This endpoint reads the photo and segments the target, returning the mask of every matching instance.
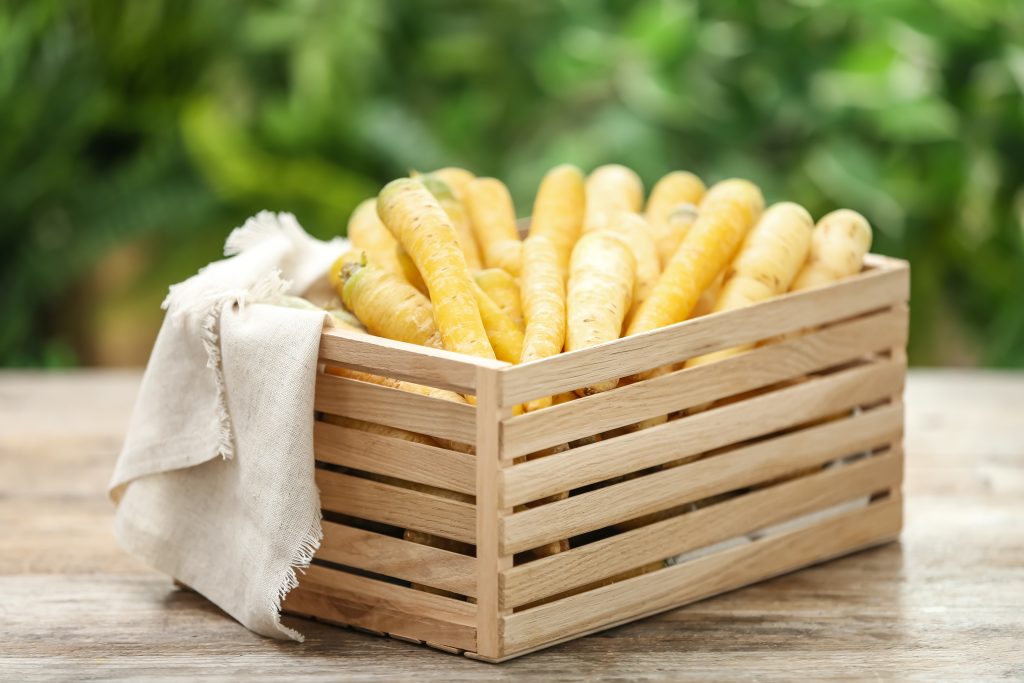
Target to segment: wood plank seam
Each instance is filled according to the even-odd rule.
[[[503,373],[482,366],[477,372],[476,440],[477,494],[476,518],[477,586],[477,653],[487,657],[501,657],[504,653],[504,637],[501,626],[502,609],[498,580],[500,573],[512,565],[512,557],[501,550],[500,527],[504,511],[500,506],[500,478],[501,421],[511,414],[511,408],[504,408],[499,405],[502,389]]]
[[[615,376],[624,376],[705,354],[864,314],[870,311],[905,303],[909,296],[909,277],[905,268],[870,270],[828,287],[787,294],[743,309],[708,315],[593,347],[507,368],[502,400],[503,405],[513,405],[542,396],[553,395]]]
[[[652,427],[512,466],[504,470],[503,490],[506,496],[505,504],[514,505],[609,479],[770,434],[890,395],[896,386],[902,386],[904,369],[889,361],[882,361],[869,366],[855,368],[827,377],[817,377],[802,383]]]
[[[781,382],[851,361],[868,353],[905,342],[907,311],[905,306],[827,328],[760,348],[716,363],[687,368],[539,411],[510,418],[503,426],[506,442],[502,457],[508,459],[650,418]]]
[[[469,454],[346,427],[317,420],[314,424],[314,450],[317,461],[451,490],[469,495],[475,495],[475,457]]]
[[[864,431],[865,423],[890,428],[892,421],[855,416],[792,432],[697,461],[625,481],[516,513],[504,520],[502,538],[506,552],[519,552],[551,541],[569,537],[708,497],[770,480],[802,468],[820,465],[840,457],[885,444],[893,435],[882,431]]]
[[[324,538],[315,558],[363,570],[472,597],[476,595],[476,560],[472,557],[449,551],[324,520],[323,525]]]
[[[476,506],[422,492],[318,468],[315,472],[317,485],[320,490],[321,506],[325,511],[378,522],[405,529],[413,529],[430,534],[468,543],[475,543],[475,528]]]
[[[795,530],[654,572],[539,606],[505,617],[508,654],[543,644],[557,638],[584,632],[644,613],[680,605],[818,562],[849,551],[893,539],[901,527],[900,499],[895,497],[814,525],[804,529]]]
[[[320,374],[317,378],[313,408],[317,411],[385,425],[471,445],[475,438],[475,409],[472,405],[445,400],[361,381],[327,374]]]
[[[741,495],[737,497],[574,548],[566,552],[517,566],[502,574],[501,586],[507,603],[512,606],[522,605],[623,573],[638,566],[699,550],[808,512],[815,512],[856,497],[884,490],[902,479],[902,455],[898,451],[890,450],[882,454],[853,463],[846,468],[827,470]]]

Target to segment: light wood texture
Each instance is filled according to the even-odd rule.
[[[653,613],[679,603],[695,600],[833,557],[854,548],[864,548],[894,538],[899,532],[902,514],[902,500],[897,496],[809,527],[768,538],[550,603],[503,618],[508,654],[540,645],[551,639],[583,632],[636,615]]]
[[[1008,373],[911,370],[906,392],[906,525],[900,541],[660,614],[494,667],[398,641],[287,616],[284,621],[307,636],[304,644],[274,641],[251,634],[196,593],[174,589],[169,579],[140,564],[117,547],[111,533],[112,506],[103,492],[123,437],[140,378],[140,372],[0,373],[0,593],[3,605],[0,671],[11,680],[169,679],[321,681],[325,680],[514,681],[642,680],[646,681],[898,679],[985,680],[1019,678],[1024,670],[1017,596],[1024,595],[1024,536],[1019,531],[1024,492],[1024,375]]]
[[[328,329],[322,334],[319,354],[322,360],[330,361],[351,368],[377,374],[383,374],[416,383],[448,389],[462,393],[475,393],[476,369],[480,367],[497,368],[506,367],[506,363],[401,342],[341,329]]]
[[[774,523],[826,508],[848,500],[898,487],[902,477],[903,455],[897,450],[849,464],[843,469],[827,470],[769,488],[759,490],[679,516],[664,520],[510,569],[502,575],[502,592],[506,606],[515,607],[617,575],[634,568],[708,546],[769,526]]]
[[[589,348],[505,369],[503,404],[512,405],[542,396],[554,395],[610,378],[625,376],[688,358],[859,315],[906,302],[909,295],[909,270],[902,264],[867,271],[829,287],[788,294],[748,308],[709,315]]]
[[[475,494],[475,456],[419,443],[318,421],[314,424],[314,449],[317,460],[333,464],[447,489],[471,495]]]
[[[901,434],[901,425],[891,425],[891,413],[875,416],[869,413],[865,416],[831,422],[738,448],[706,459],[672,468],[520,512],[504,519],[502,540],[506,551],[517,552],[557,539],[568,537],[704,498],[766,481],[838,458],[885,445]]]
[[[502,456],[507,459],[604,431],[765,386],[849,361],[868,353],[905,345],[907,336],[908,312],[905,305],[751,351],[714,364],[697,366],[554,406],[548,409],[511,418],[503,427],[505,445]]]
[[[317,378],[314,404],[315,410],[360,420],[382,424],[471,445],[475,438],[475,408],[471,405],[412,393],[393,388],[327,374],[319,374]]]
[[[476,596],[476,559],[464,555],[324,520],[323,525],[324,538],[316,555],[317,559],[368,571],[469,596]]]
[[[326,511],[374,521],[402,528],[413,529],[434,535],[470,543],[475,541],[475,509],[474,505],[426,493],[340,473],[317,469],[316,482],[320,492],[322,509]]]
[[[517,465],[504,471],[506,504],[514,505],[690,456],[790,427],[898,393],[903,386],[903,364],[897,361],[883,360],[872,364],[849,369],[683,418],[660,425]],[[898,425],[899,412],[889,416],[889,425]]]
[[[512,557],[502,554],[500,546],[500,527],[507,511],[501,508],[498,494],[501,470],[500,453],[500,422],[511,414],[511,408],[499,408],[502,374],[482,367],[478,372],[477,437],[477,517],[476,522],[478,578],[477,603],[480,617],[477,624],[477,646],[474,651],[485,657],[498,659],[503,656],[503,635],[500,630],[501,611],[499,581],[500,573],[512,567]]]
[[[303,615],[315,615],[319,618],[342,623],[358,618],[368,629],[391,633],[419,640],[438,639],[463,649],[475,649],[476,610],[472,604],[443,597],[424,592],[348,574],[314,565],[301,577],[300,586],[288,595],[283,607],[289,613]]]

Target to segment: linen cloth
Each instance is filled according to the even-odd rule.
[[[309,237],[292,215],[262,212],[231,233],[225,246],[226,259],[209,264],[196,275],[172,287],[163,305],[167,313],[145,372],[122,451],[110,483],[110,495],[117,504],[114,527],[116,539],[128,552],[199,592],[252,631],[269,637],[302,640],[302,635],[280,623],[280,601],[297,584],[296,572],[308,566],[322,538],[319,496],[314,480],[313,429],[313,396],[321,330],[333,319],[323,312],[273,305],[287,295],[299,295],[323,285],[328,267],[348,245],[343,239],[327,243]]]

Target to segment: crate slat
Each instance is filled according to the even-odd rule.
[[[314,451],[319,461],[452,490],[470,495],[475,493],[475,457],[468,454],[345,427],[316,420],[314,427]]]
[[[476,595],[476,560],[472,557],[328,521],[322,523],[324,536],[316,557],[323,560],[396,578],[472,597]]]
[[[435,398],[347,378],[326,374],[319,374],[317,378],[314,407],[318,411],[386,425],[467,444],[474,444],[476,412],[472,405]]]
[[[448,389],[461,393],[475,393],[477,367],[499,368],[506,367],[505,363],[402,342],[343,329],[331,328],[324,331],[321,337],[319,356],[322,360],[367,372],[389,376],[420,384]]]
[[[885,445],[900,435],[893,432],[891,421],[883,418],[872,425],[865,415],[828,423],[735,449],[709,458],[626,481],[513,514],[504,520],[503,529],[504,550],[517,552],[697,500],[764,482],[804,468],[816,466],[837,458]]]
[[[316,469],[316,482],[320,491],[321,503],[323,510],[427,533],[469,543],[475,542],[475,506],[422,492],[339,473]]]
[[[708,546],[847,501],[898,487],[902,480],[903,452],[896,446],[879,455],[782,483],[704,508],[629,531],[555,555],[512,568],[502,575],[502,593],[507,607],[516,607],[611,577],[641,566]]]
[[[504,506],[516,505],[722,447],[819,418],[901,392],[906,368],[901,360],[883,360],[807,381],[646,429],[516,465],[503,471]],[[889,418],[900,425],[903,415],[898,412]]]
[[[466,649],[475,649],[476,643],[475,631],[476,610],[473,604],[313,565],[300,577],[300,586],[289,593],[282,606],[287,612],[379,632],[390,633],[419,640],[439,640],[451,646]]]
[[[909,296],[909,268],[897,261],[898,265],[876,268],[827,287],[789,294],[746,308],[709,315],[596,346],[504,369],[503,405],[514,405],[539,397],[553,395],[608,379],[628,375],[707,353],[769,338],[793,331],[822,325],[906,302]]]
[[[860,509],[796,530],[737,547],[520,612],[503,618],[505,641],[504,656],[587,632],[593,632],[625,621],[652,614],[893,539],[899,533],[902,517],[902,499],[898,494]]]
[[[548,409],[511,418],[503,425],[504,445],[502,457],[508,459],[640,421],[655,416],[766,386],[855,359],[865,354],[904,345],[907,337],[908,310],[905,305],[857,319],[745,353],[717,363],[697,366],[552,407]]]

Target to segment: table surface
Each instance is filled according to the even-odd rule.
[[[945,370],[911,372],[906,391],[906,522],[901,541],[798,572],[495,666],[388,639],[296,619],[286,620],[307,635],[305,644],[278,642],[253,635],[195,593],[174,589],[170,580],[128,556],[116,546],[111,531],[113,506],[104,494],[141,375],[133,371],[86,371],[59,374],[0,372],[0,673],[8,681],[33,678],[106,679],[225,677],[252,679],[335,680],[347,676],[361,680],[492,680],[634,680],[852,678],[1024,679],[1024,374]]]

